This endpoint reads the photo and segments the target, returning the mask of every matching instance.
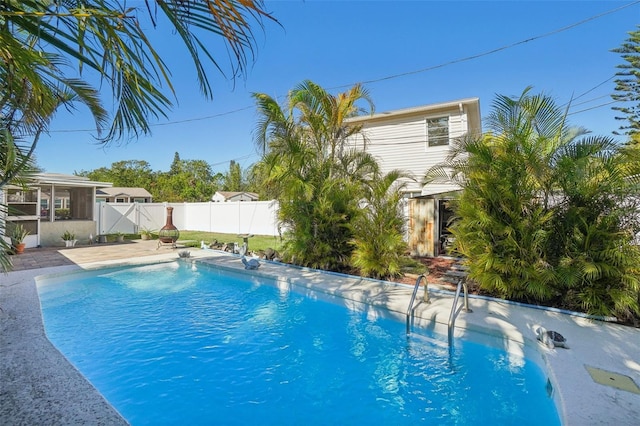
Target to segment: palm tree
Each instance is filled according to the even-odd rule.
[[[352,264],[359,269],[365,275],[378,279],[384,279],[402,275],[402,259],[407,248],[407,244],[404,240],[404,231],[405,221],[402,209],[402,189],[406,184],[400,183],[402,178],[409,178],[406,174],[398,170],[394,170],[384,175],[376,177],[366,184],[360,214],[355,217],[351,224],[354,237],[352,241],[354,248],[352,255]]]
[[[72,93],[59,93],[55,96],[37,96],[33,94],[33,89],[28,83],[24,83],[21,87],[14,90],[7,90],[3,95],[0,106],[2,113],[0,117],[0,190],[6,185],[10,183],[14,185],[26,187],[29,180],[37,170],[33,156],[40,135],[47,126],[58,106],[75,98]],[[7,254],[10,247],[5,243],[4,239],[0,239],[0,269],[4,272],[11,270],[11,261]],[[0,235],[5,235],[6,225],[4,218],[9,212],[6,205],[0,203]],[[4,75],[7,87],[12,84],[10,77]]]
[[[284,109],[271,97],[265,94],[254,94],[260,116],[255,132],[256,145],[264,153],[258,169],[265,180],[263,184],[265,191],[275,195],[280,203],[280,221],[289,234],[285,246],[285,253],[289,260],[301,265],[336,270],[347,268],[352,250],[350,243],[352,232],[349,223],[359,212],[358,202],[362,196],[362,183],[372,178],[378,171],[377,162],[367,153],[346,149],[347,138],[360,132],[362,126],[350,124],[347,119],[368,110],[359,106],[359,101],[364,101],[372,108],[368,93],[358,84],[346,92],[333,96],[312,81],[305,81],[291,91],[288,98],[288,109]]]
[[[355,85],[346,92],[333,96],[314,82],[307,80],[299,84],[289,93],[287,111],[282,110],[276,100],[265,94],[254,94],[261,117],[257,125],[255,133],[257,148],[264,153],[275,148],[269,145],[292,125],[305,128],[305,142],[314,146],[316,151],[332,161],[339,157],[343,152],[347,139],[356,134],[361,134],[362,125],[349,124],[347,119],[358,115],[373,114],[374,106],[367,90],[359,84]],[[368,108],[359,105],[363,100]],[[288,125],[284,127],[285,121],[289,121]]]
[[[248,57],[254,52],[254,40],[251,25],[255,22],[262,26],[263,18],[274,19],[265,11],[261,0],[201,1],[171,0],[139,3],[145,5],[146,11],[139,7],[130,7],[125,0],[7,0],[0,3],[0,159],[2,163],[0,188],[25,171],[42,132],[46,130],[57,109],[62,105],[72,109],[80,104],[86,106],[93,115],[100,142],[105,143],[150,133],[150,118],[165,117],[172,104],[170,97],[175,95],[168,68],[148,38],[146,16],[154,28],[160,20],[176,33],[192,58],[201,92],[209,99],[213,96],[205,63],[209,62],[223,73],[223,68],[210,49],[207,36],[221,37],[226,43],[231,59],[231,75],[235,76],[244,73]],[[104,103],[113,104],[114,116],[107,115]],[[98,81],[97,88],[88,83],[89,79]],[[0,264],[5,252],[1,249]]]
[[[104,142],[149,132],[149,117],[165,116],[171,104],[170,98],[160,89],[165,84],[170,93],[174,94],[169,70],[149,39],[145,16],[154,27],[160,20],[179,36],[193,60],[200,89],[208,99],[213,96],[204,61],[210,62],[222,72],[222,67],[208,47],[207,35],[221,36],[226,42],[232,59],[232,75],[243,73],[247,64],[247,55],[253,53],[254,46],[251,22],[262,24],[262,17],[272,19],[259,0],[227,1],[186,1],[177,0],[146,2],[146,13],[138,7],[130,7],[125,0],[70,0],[53,2],[48,0],[9,0],[0,4],[0,72],[4,78],[0,99],[13,96],[17,92],[23,95],[22,86],[28,85],[31,95],[24,104],[28,114],[39,114],[39,109],[31,101],[42,99],[47,102],[64,92],[71,92],[83,99],[93,114],[99,131],[106,125],[104,109],[96,92],[86,82],[74,76],[94,73],[99,77],[101,92],[110,93],[115,111],[107,132],[100,140]],[[93,98],[87,100],[88,90]],[[76,62],[75,70],[70,61]]]

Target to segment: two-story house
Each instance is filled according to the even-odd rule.
[[[350,141],[351,145],[370,153],[379,160],[383,174],[397,168],[413,176],[404,189],[405,196],[408,201],[407,213],[408,219],[408,243],[412,254],[420,256],[436,256],[443,253],[443,243],[447,238],[447,222],[451,215],[448,202],[459,188],[451,184],[423,184],[425,173],[429,168],[442,162],[450,152],[450,144],[454,139],[469,133],[481,134],[481,117],[478,97],[374,114],[350,119],[349,123],[357,123],[363,126],[363,136],[358,136]]]

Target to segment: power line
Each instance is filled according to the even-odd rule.
[[[635,5],[639,4],[640,0],[632,2],[587,18],[577,22],[543,34],[532,37],[480,53],[453,60],[432,66],[416,70],[391,75],[375,79],[368,80],[360,82],[362,84],[371,84],[402,77],[426,72],[452,65],[473,60],[509,49],[526,43],[551,36],[574,28],[584,24]],[[256,106],[252,105],[233,110],[212,115],[162,123],[151,124],[150,127],[157,127],[211,119],[232,114],[254,108]],[[96,129],[71,129],[67,130],[52,130],[48,133],[68,133],[91,132]],[[615,77],[615,75],[610,78],[597,85],[583,93],[574,99],[580,98]],[[329,90],[351,87],[355,84],[347,84],[328,88]]]
[[[614,74],[614,75],[610,77],[602,82],[589,89],[573,99],[574,100],[578,99],[594,90],[608,82],[613,79],[618,75],[616,74]],[[607,96],[609,95],[604,95]]]
[[[214,163],[209,164],[214,167],[219,165],[223,165],[228,163],[231,161],[238,161],[248,159],[252,157],[258,155],[255,153],[251,153],[253,154],[247,154],[243,156],[231,159]]]
[[[577,114],[591,110],[599,108],[619,102],[621,101],[618,101],[614,100],[609,102],[598,105],[588,108],[586,108],[581,110],[568,113],[567,115],[572,115]]]
[[[611,97],[611,95],[609,94],[606,94],[593,98],[577,103],[573,103],[572,102],[571,107],[575,107],[577,106],[586,104],[594,101],[600,99],[607,97]]]
[[[573,24],[536,36],[510,44],[497,48],[474,55],[469,56],[429,67],[421,69],[397,74],[367,81],[363,81],[362,84],[369,84],[401,77],[425,72],[451,65],[472,60],[499,52],[523,44],[560,33],[584,24],[593,20],[598,19],[609,14],[614,13],[639,3],[640,0],[601,13],[590,17]],[[337,86],[335,88],[352,87],[350,86]]]
[[[154,124],[152,126],[156,127],[170,125],[175,124],[179,124],[196,121],[200,121],[215,118],[232,114],[254,108],[253,104],[252,106],[243,107],[238,109],[203,117],[180,120],[170,122]]]

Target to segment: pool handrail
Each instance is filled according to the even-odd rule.
[[[449,348],[452,348],[453,332],[455,325],[455,321],[457,317],[457,312],[456,312],[461,289],[461,287],[464,291],[463,298],[463,308],[460,310],[469,313],[474,312],[469,308],[468,295],[468,287],[466,278],[466,274],[459,274],[461,275],[457,285],[456,291],[449,318],[448,325],[448,338]]]
[[[424,287],[423,302],[430,303],[430,300],[428,292],[428,282],[426,274],[421,274],[417,279],[407,311],[406,318],[406,335],[410,334],[410,321],[413,315],[413,312],[415,308],[414,304],[417,293],[421,281],[423,278],[425,282]]]

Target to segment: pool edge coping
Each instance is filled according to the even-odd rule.
[[[506,337],[507,345],[514,342],[538,349],[545,364],[546,372],[552,382],[562,424],[609,424],[613,421],[623,422],[640,417],[640,398],[630,399],[627,392],[580,379],[572,380],[571,374],[581,370],[588,375],[583,365],[603,368],[602,363],[609,365],[608,370],[630,376],[638,385],[640,377],[640,330],[626,328],[621,331],[618,325],[606,323],[594,326],[594,321],[578,317],[568,320],[565,313],[540,311],[543,320],[554,326],[558,325],[568,337],[572,350],[549,350],[538,345],[532,336],[505,320],[506,313],[528,309],[520,306],[505,308],[505,303],[498,300],[485,300],[471,299],[472,307],[479,315],[461,315],[456,325],[456,337],[465,329],[492,330]],[[326,281],[346,280],[340,291],[351,291],[355,301],[363,302],[363,293],[354,282],[367,281],[365,300],[368,296],[372,305],[380,307],[382,291],[371,291],[371,281],[355,277],[326,274],[324,278],[318,278],[319,271],[292,268],[288,265],[269,262],[264,262],[256,274],[263,275],[273,269],[273,275],[265,275],[273,279],[283,278],[282,268],[295,277],[293,283],[317,290],[330,289],[328,293],[336,295]],[[571,359],[574,353],[585,355],[584,349],[593,349],[584,346],[582,339],[576,340],[572,332],[567,333],[562,327],[573,323],[573,327],[613,329],[618,338],[629,336],[635,337],[635,344],[622,345],[618,344],[616,348],[628,349],[623,353],[615,353],[618,357],[626,356],[627,366],[610,366],[613,353],[609,350],[608,357],[580,356],[576,367]],[[15,281],[1,284],[0,291],[21,286],[27,290],[30,284],[37,294],[37,278],[72,272],[86,272],[92,270],[112,267],[141,265],[176,260],[175,254],[162,255],[114,261],[95,262],[81,266],[75,265],[48,268],[11,273]],[[423,306],[416,310],[419,327],[434,322],[446,325],[446,321],[438,318],[447,318],[451,305],[446,306],[445,297],[439,297],[435,304]],[[238,256],[204,250],[196,252],[190,260],[214,259],[217,267],[224,266],[236,271],[245,272]],[[399,301],[408,288],[394,283],[379,282],[383,288],[403,289],[394,293],[390,310],[402,314]],[[523,327],[530,332],[533,322],[529,314]],[[584,398],[576,397],[572,391],[576,387],[587,394]],[[5,403],[1,400],[0,419],[5,417]],[[38,320],[42,323],[42,315],[37,297]],[[106,401],[100,393],[96,391],[98,400]],[[2,310],[0,317],[5,318],[9,313]],[[79,399],[86,405],[86,394]],[[48,341],[42,325],[42,336]],[[635,351],[635,359],[630,353],[631,349]],[[341,292],[338,296],[342,298],[345,293]],[[75,372],[75,367],[66,361]],[[49,342],[54,351],[60,353]],[[592,355],[599,351],[588,351]],[[125,425],[126,420],[120,417]],[[3,333],[6,328],[3,323]]]

